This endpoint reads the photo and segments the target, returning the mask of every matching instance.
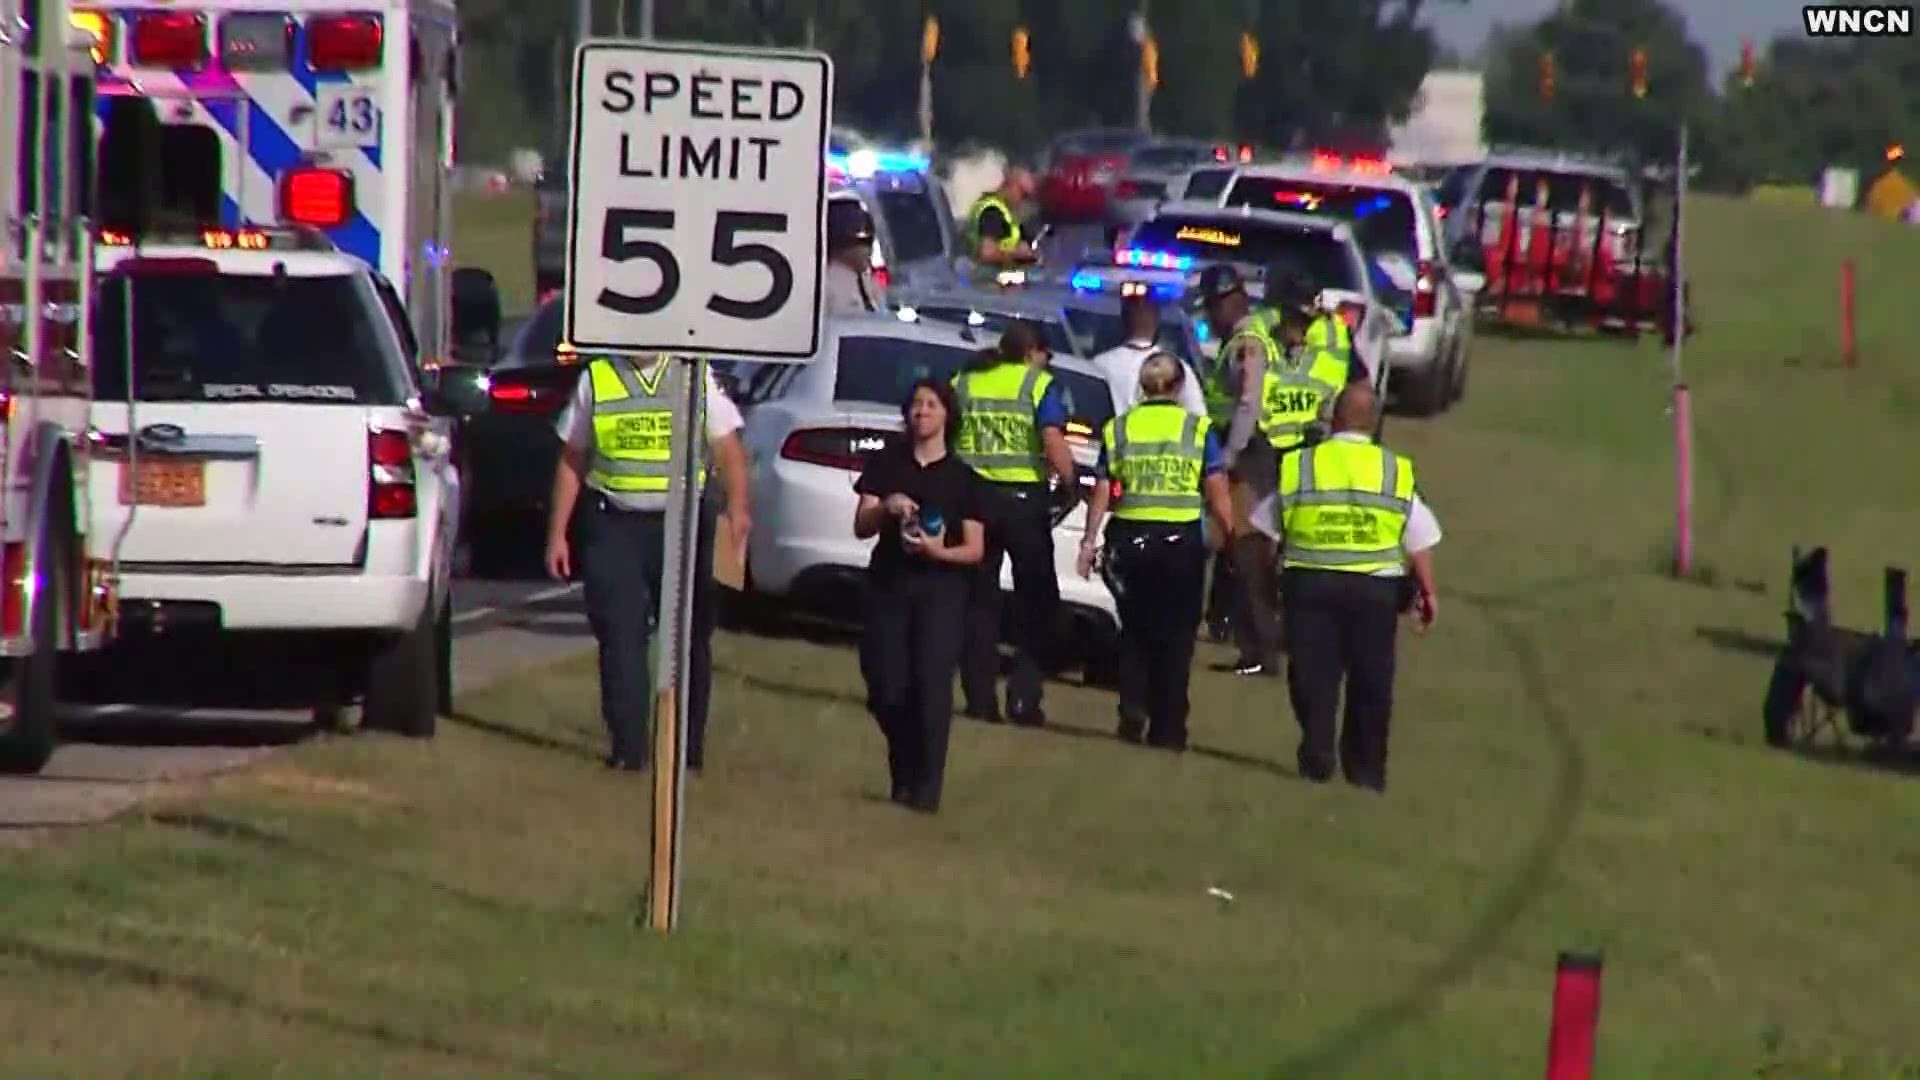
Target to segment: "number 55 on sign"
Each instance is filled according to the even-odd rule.
[[[809,359],[820,346],[827,150],[833,83],[832,61],[818,53],[597,40],[583,44],[576,53],[566,323],[567,338],[582,352],[712,354],[792,361]]]

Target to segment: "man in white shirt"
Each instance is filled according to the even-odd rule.
[[[671,361],[602,357],[585,366],[573,397],[555,423],[563,445],[553,482],[545,558],[548,573],[565,581],[578,569],[591,628],[598,642],[601,709],[612,745],[606,763],[611,768],[637,771],[648,767],[654,695],[648,652],[661,599],[672,438]],[[701,499],[699,538],[695,558],[692,640],[687,695],[689,726],[686,753],[689,769],[703,768],[706,724],[711,685],[711,637],[714,626],[712,563],[716,501],[710,484]],[[706,434],[725,493],[725,519],[734,551],[744,550],[750,528],[745,450],[738,436],[743,417],[703,365],[706,375]],[[583,491],[587,498],[579,520],[580,547],[577,567],[569,531]]]
[[[1150,296],[1129,296],[1122,300],[1121,316],[1126,337],[1122,343],[1095,356],[1091,361],[1105,379],[1112,393],[1116,415],[1121,415],[1144,400],[1139,375],[1147,358],[1160,348],[1157,341],[1160,328],[1159,307]],[[1203,417],[1207,415],[1198,375],[1190,369],[1187,378],[1182,381],[1179,402],[1189,414]]]

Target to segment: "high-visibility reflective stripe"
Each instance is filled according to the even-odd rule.
[[[1391,546],[1366,548],[1302,546],[1298,535],[1312,530],[1311,507],[1331,507],[1370,511],[1389,516],[1378,523],[1388,529],[1404,529],[1414,499],[1399,495],[1400,462],[1396,454],[1366,443],[1379,457],[1381,476],[1377,489],[1321,488],[1315,465],[1321,450],[1344,457],[1355,449],[1339,443],[1298,451],[1296,485],[1287,491],[1284,458],[1281,496],[1285,523],[1282,562],[1284,567],[1362,572],[1392,569],[1404,563],[1404,551],[1397,542]]]
[[[1303,549],[1286,544],[1283,554],[1283,565],[1313,567],[1343,568],[1360,566],[1386,568],[1400,565],[1404,557],[1401,547],[1367,550],[1347,550]]]
[[[1181,415],[1181,430],[1178,439],[1131,440],[1127,434],[1134,415],[1131,410],[1111,423],[1110,468],[1121,483],[1121,497],[1113,516],[1120,520],[1171,523],[1185,523],[1199,520],[1204,507],[1204,500],[1199,489],[1199,473],[1204,461],[1204,431],[1201,418],[1188,414]],[[1139,491],[1133,474],[1136,465],[1155,460],[1172,462],[1193,467],[1194,481],[1185,491]],[[1160,410],[1177,407],[1164,402],[1150,402],[1136,408]],[[1155,427],[1162,426],[1159,416],[1154,416]]]
[[[1299,455],[1300,482],[1299,493],[1303,495],[1319,491],[1315,470],[1316,448],[1310,448]],[[1398,486],[1398,456],[1381,448],[1382,471],[1381,494],[1392,499]],[[1335,489],[1338,495],[1354,494],[1350,491]]]

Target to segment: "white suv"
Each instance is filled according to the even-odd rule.
[[[1465,393],[1474,297],[1452,270],[1431,194],[1419,183],[1393,172],[1385,161],[1319,154],[1239,167],[1224,175],[1195,176],[1189,180],[1189,195],[1196,180],[1224,206],[1306,213],[1348,222],[1368,259],[1378,297],[1397,317],[1401,326],[1388,340],[1389,388],[1398,402],[1421,415],[1439,413]]]
[[[121,635],[102,681],[127,683],[142,656],[182,630],[209,648],[249,641],[269,682],[285,671],[315,669],[311,706],[324,711],[360,701],[366,727],[430,737],[450,695],[450,585],[460,488],[451,453],[451,421],[429,414],[415,376],[417,343],[395,291],[366,264],[305,231],[212,231],[187,241],[101,247],[94,338],[96,404],[90,450],[92,533],[119,545]],[[133,332],[134,412],[127,407],[128,329]],[[138,690],[119,684],[104,690],[132,701],[145,701]]]

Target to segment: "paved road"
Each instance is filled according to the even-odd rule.
[[[74,731],[41,777],[0,779],[0,843],[26,840],[43,830],[103,822],[148,797],[254,763],[313,734],[310,714],[287,711],[210,712],[104,709],[75,715]],[[455,586],[455,679],[457,692],[465,692],[577,653],[592,644],[580,608],[577,588],[538,580],[495,581],[461,580]]]

